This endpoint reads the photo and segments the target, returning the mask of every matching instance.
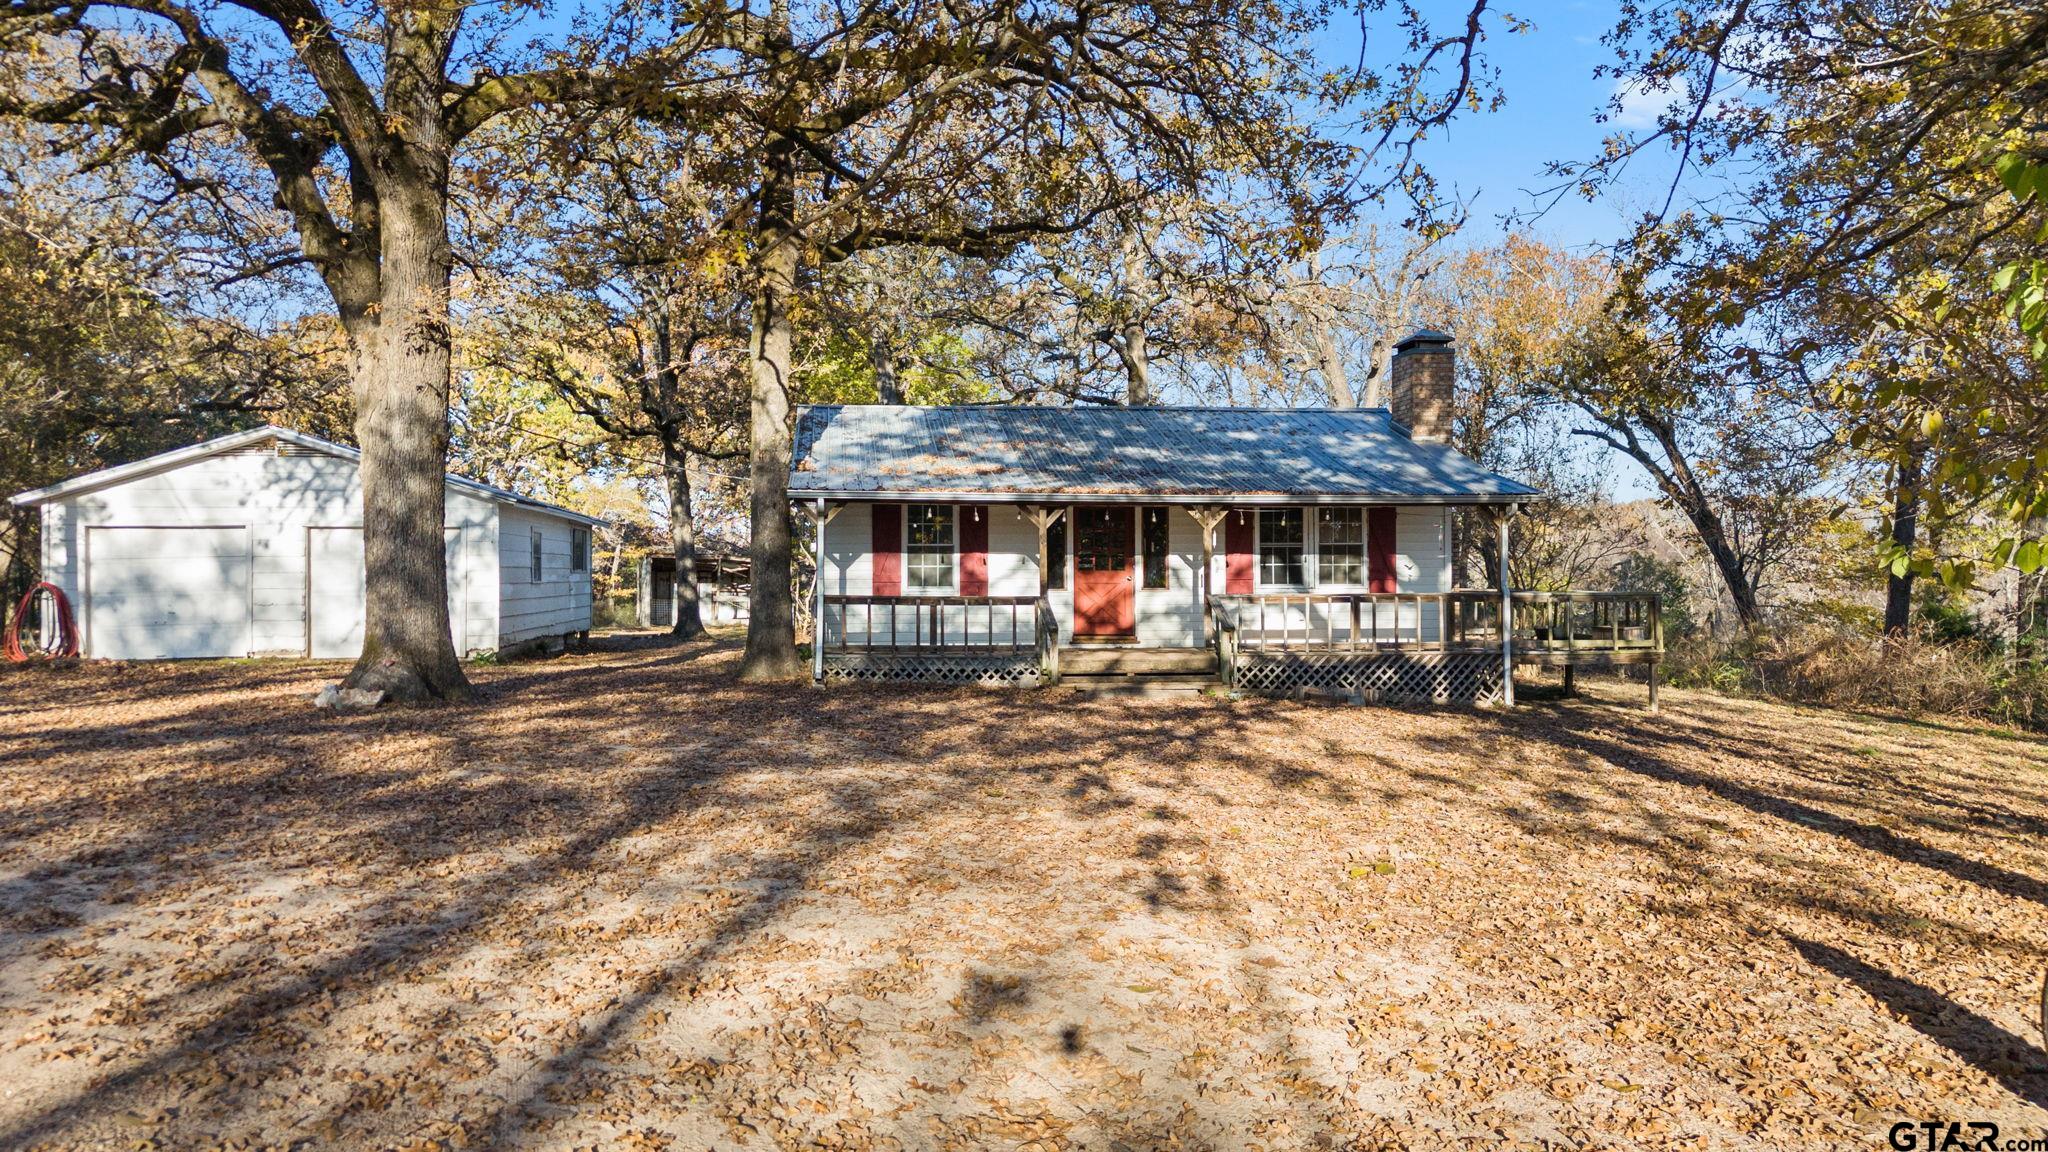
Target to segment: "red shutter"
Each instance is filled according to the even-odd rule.
[[[1390,507],[1372,507],[1367,511],[1367,533],[1369,590],[1374,593],[1392,593],[1398,590],[1394,564],[1397,511]]]
[[[1225,594],[1250,594],[1254,592],[1256,513],[1250,510],[1232,510],[1225,518]]]
[[[879,596],[897,596],[902,594],[901,529],[902,506],[895,504],[875,504],[872,509],[871,577],[873,594]]]
[[[957,507],[960,557],[959,591],[962,596],[988,596],[988,509],[982,506],[961,505]]]

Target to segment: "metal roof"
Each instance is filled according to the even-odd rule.
[[[180,467],[190,462],[275,440],[348,460],[359,461],[359,450],[280,426],[268,425],[220,437],[126,464],[89,473],[10,497],[10,503],[19,506],[32,506]],[[444,475],[446,485],[482,495],[497,502],[538,510],[593,526],[603,523],[600,519],[461,476]]]
[[[1539,495],[1538,490],[1490,472],[1447,445],[1414,441],[1385,409],[1247,409],[1243,408],[835,405],[806,407],[799,412],[790,487],[794,498],[886,499],[921,496],[1016,502],[1053,496],[1072,501],[1105,501],[1137,497],[1177,503],[1246,503],[1278,497],[1313,503],[1518,503]]]

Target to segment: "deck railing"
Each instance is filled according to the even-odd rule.
[[[1605,654],[1626,655],[1662,652],[1663,640],[1660,597],[1650,593],[1569,591],[1565,592],[1515,592],[1513,599],[1514,648],[1539,654]]]
[[[1217,634],[1236,652],[1500,651],[1501,593],[1493,590],[1459,590],[1442,593],[1275,593],[1212,596],[1210,608]],[[1513,594],[1512,643],[1517,655],[1654,653],[1662,651],[1661,606],[1655,594],[1622,592],[1517,592]]]
[[[1051,616],[1049,605],[1039,597],[829,595],[824,596],[823,642],[827,652],[1036,650],[1042,648],[1046,622]]]
[[[1219,633],[1229,633],[1239,651],[1273,651],[1364,652],[1386,650],[1462,651],[1498,641],[1499,594],[1461,591],[1444,593],[1286,593],[1213,596],[1210,607]]]

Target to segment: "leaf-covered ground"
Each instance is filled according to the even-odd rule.
[[[2022,738],[1671,692],[1660,717],[1639,710],[1639,687],[1501,713],[945,690],[738,687],[731,641],[676,647],[616,639],[596,654],[477,671],[481,705],[331,718],[305,702],[336,666],[271,662],[0,671],[0,1147],[671,1148],[1802,1148],[1879,1146],[1896,1120],[1995,1120],[2010,1138],[2048,1126],[2048,1068],[2034,1020],[2048,941],[2048,748]]]

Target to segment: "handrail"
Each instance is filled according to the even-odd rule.
[[[1211,597],[1208,606],[1208,612],[1221,682],[1226,690],[1234,689],[1236,678],[1236,659],[1239,647],[1238,624],[1234,617],[1224,610],[1224,605],[1215,597]]]
[[[1279,592],[1217,595],[1211,601],[1212,620],[1233,631],[1236,649],[1247,652],[1373,652],[1377,651],[1488,652],[1500,650],[1501,595],[1497,590],[1462,589],[1445,592]],[[1661,601],[1652,593],[1568,590],[1559,592],[1514,591],[1513,650],[1519,655],[1589,654],[1657,654],[1663,651]]]
[[[826,646],[837,652],[998,650],[1022,651],[1041,643],[1042,623],[1048,610],[1041,598],[1028,596],[884,595],[824,595],[824,634]],[[1025,610],[1031,611],[1027,632]]]

